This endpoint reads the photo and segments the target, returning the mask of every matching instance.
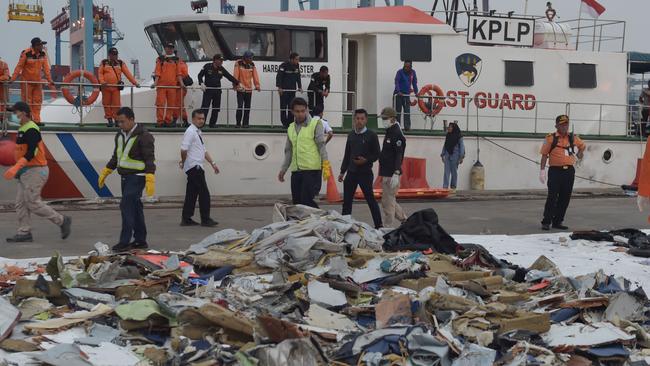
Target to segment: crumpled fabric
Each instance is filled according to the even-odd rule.
[[[390,258],[385,260],[381,263],[380,268],[385,272],[390,273],[413,272],[417,272],[423,269],[427,265],[428,261],[426,257],[420,252],[414,252],[406,255],[402,255]]]
[[[384,250],[392,252],[406,250],[419,251],[432,250],[439,253],[450,254],[455,253],[459,244],[438,224],[438,214],[431,208],[415,212],[404,222],[396,229],[388,233],[384,237],[385,241],[383,245]]]
[[[251,352],[259,361],[259,365],[274,366],[297,366],[325,364],[317,349],[312,343],[309,338],[298,338],[294,339],[288,339],[281,342],[274,346],[259,348]]]
[[[215,245],[224,245],[238,240],[242,240],[248,238],[249,234],[245,231],[236,230],[232,229],[225,229],[217,232],[205,238],[198,243],[191,245],[186,253],[191,253],[202,254],[207,252],[209,247]]]
[[[380,251],[383,241],[382,232],[371,227],[367,224],[355,220],[348,216],[344,216],[334,211],[328,212],[322,210],[300,205],[294,206],[276,204],[276,212],[280,211],[280,219],[289,219],[298,221],[277,222],[266,226],[258,231],[254,231],[250,238],[245,242],[243,246],[254,245],[255,262],[259,265],[270,268],[277,268],[284,266],[300,271],[304,271],[315,266],[322,256],[326,254],[334,254],[347,255],[357,248],[364,248]],[[253,237],[259,240],[252,243]]]

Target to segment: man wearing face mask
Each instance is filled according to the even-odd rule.
[[[406,216],[403,210],[396,200],[396,196],[399,188],[402,171],[402,163],[406,146],[406,140],[400,125],[396,120],[397,114],[395,110],[390,107],[386,107],[381,111],[380,116],[386,130],[382,148],[379,158],[379,175],[382,180],[382,196],[381,201],[383,212],[383,224],[388,227],[392,227],[393,219],[397,219],[400,223],[406,220]]]
[[[44,144],[40,132],[39,126],[32,120],[30,107],[24,102],[18,102],[8,110],[14,112],[21,125],[17,132],[15,158],[17,163],[4,172],[4,178],[8,180],[15,179],[18,184],[18,189],[16,201],[16,211],[18,216],[19,226],[17,234],[6,239],[7,242],[33,242],[30,218],[32,214],[45,218],[60,227],[62,239],[66,239],[70,234],[71,226],[71,218],[60,214],[42,201],[41,191],[48,179],[49,173]]]
[[[353,116],[354,120],[353,130],[349,133],[346,144],[345,151],[338,180],[344,183],[344,200],[342,210],[342,215],[347,215],[351,214],[354,194],[358,185],[361,189],[371,212],[375,228],[379,228],[383,227],[380,209],[378,204],[374,197],[373,186],[374,175],[372,169],[373,163],[379,158],[380,152],[379,140],[377,134],[366,127],[368,115],[366,109],[356,109]]]

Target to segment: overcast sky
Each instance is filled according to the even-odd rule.
[[[140,60],[142,76],[146,77],[152,70],[155,56],[143,31],[143,24],[147,19],[162,16],[191,14],[190,0],[103,0],[94,2],[107,5],[113,8],[118,28],[125,34],[125,39],[116,46],[120,49],[120,57],[126,61],[135,58]],[[0,21],[0,33],[2,40],[0,51],[0,57],[8,62],[12,71],[22,49],[28,47],[30,39],[37,36],[48,42],[50,58],[54,63],[54,33],[50,27],[49,21],[56,16],[68,1],[62,0],[46,0],[44,1],[46,23],[42,24],[37,23]],[[607,9],[601,19],[625,20],[627,24],[625,49],[650,53],[650,43],[647,39],[648,30],[645,24],[650,13],[650,0],[598,0]],[[229,0],[232,5],[246,5],[246,13],[279,10],[280,0]],[[557,0],[553,2],[560,19],[575,19],[578,15],[580,0]],[[500,12],[514,11],[523,15],[525,0],[490,0],[490,7]],[[320,8],[334,8],[355,7],[359,0],[320,0]],[[528,14],[543,15],[547,0],[528,0]],[[411,5],[422,9],[431,10],[434,0],[405,0],[405,5]],[[219,11],[219,0],[209,0],[211,11]],[[63,50],[63,63],[67,65],[69,51],[64,43]],[[106,55],[103,49],[97,54],[96,63]],[[297,9],[298,0],[290,0],[291,7]],[[610,32],[621,34],[620,26]],[[376,0],[377,4],[384,5],[384,0]],[[3,8],[9,2],[2,1]],[[67,32],[63,37],[64,40],[68,38]],[[483,0],[478,0],[479,7]]]

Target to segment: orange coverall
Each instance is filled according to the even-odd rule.
[[[50,66],[47,55],[45,51],[38,52],[31,47],[22,51],[20,58],[16,66],[11,80],[14,81],[20,76],[23,81],[30,82],[42,82],[41,70],[44,74],[47,82],[53,83],[50,72]],[[24,102],[28,103],[31,109],[32,120],[38,123],[41,121],[40,112],[43,99],[43,85],[39,84],[21,83],[21,98]]]
[[[0,120],[2,120],[4,116],[3,114],[6,109],[6,105],[8,102],[8,96],[4,94],[7,86],[4,82],[10,81],[11,75],[7,63],[0,59]]]
[[[106,58],[101,63],[98,69],[98,77],[100,84],[117,85],[122,79],[122,74],[134,85],[138,84],[126,65],[122,60],[117,60],[115,63]],[[117,111],[121,106],[120,92],[119,87],[113,86],[102,86],[101,90],[102,94],[102,102],[105,114],[104,115],[106,119],[115,119]]]
[[[185,104],[185,98],[188,92],[186,88],[181,88],[177,93],[177,100],[178,98],[177,104],[181,110],[182,118],[185,122],[188,118],[187,110]],[[182,78],[189,76],[188,66],[183,60],[179,60],[179,68]]]
[[[156,121],[158,126],[162,126],[163,124],[170,125],[172,120],[179,117],[177,94],[180,73],[179,61],[178,57],[172,56],[162,56],[157,58],[156,62],[155,73],[157,89],[156,92]]]

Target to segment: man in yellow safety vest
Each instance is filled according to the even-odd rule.
[[[143,188],[148,196],[153,196],[155,189],[155,173],[154,138],[142,124],[136,123],[133,110],[128,107],[123,107],[118,110],[116,118],[120,129],[115,137],[115,145],[112,157],[100,174],[98,184],[101,189],[105,185],[105,178],[116,168],[121,177],[121,184],[122,196],[120,204],[122,219],[122,226],[119,243],[112,248],[114,252],[122,252],[137,249],[145,249],[149,247],[146,241],[146,227],[141,199]],[[130,241],[133,236],[134,241]]]

